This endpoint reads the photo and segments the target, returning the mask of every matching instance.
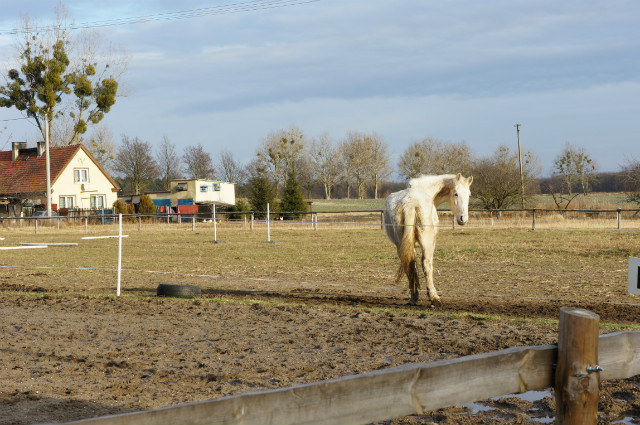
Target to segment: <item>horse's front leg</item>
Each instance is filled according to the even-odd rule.
[[[432,304],[437,305],[441,304],[440,298],[434,285],[433,276],[433,257],[435,249],[435,233],[431,233],[427,232],[428,237],[421,241],[426,243],[421,243],[423,255],[422,258],[422,268],[426,278],[427,294]]]

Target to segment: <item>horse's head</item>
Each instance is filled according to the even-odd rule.
[[[457,223],[460,225],[465,225],[468,220],[468,206],[470,195],[470,186],[473,181],[473,177],[471,176],[467,178],[462,176],[459,172],[454,179],[454,186],[450,193],[450,204],[455,215]]]

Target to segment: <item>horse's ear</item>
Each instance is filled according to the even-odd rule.
[[[455,178],[456,183],[457,183],[461,181],[462,177],[461,173],[458,173]]]
[[[472,184],[473,180],[473,176],[471,176],[467,179],[468,181],[468,185],[470,186]]]

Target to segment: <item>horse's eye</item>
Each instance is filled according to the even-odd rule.
[[[458,194],[456,193],[453,195],[456,197],[458,197]]]

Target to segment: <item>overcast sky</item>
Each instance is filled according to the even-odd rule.
[[[387,143],[394,163],[411,142],[428,136],[452,142],[466,141],[477,155],[490,155],[502,143],[517,149],[516,123],[520,123],[523,149],[538,153],[545,176],[566,142],[586,149],[597,161],[602,171],[616,171],[630,158],[640,159],[640,140],[637,127],[640,115],[640,2],[633,0],[592,1],[588,0],[494,0],[486,3],[475,0],[263,0],[220,1],[116,0],[105,1],[69,0],[63,2],[77,25],[148,16],[165,19],[98,28],[103,37],[122,47],[130,57],[129,69],[122,81],[128,96],[120,98],[104,120],[118,143],[122,134],[159,144],[165,135],[180,148],[201,143],[215,160],[219,151],[226,148],[240,161],[248,162],[267,133],[295,125],[311,139],[325,132],[337,143],[351,130],[379,133]],[[4,70],[17,56],[9,31],[17,27],[25,14],[43,24],[54,22],[54,2],[50,0],[3,1],[0,19],[0,59]],[[0,122],[9,128],[0,136],[3,145],[9,132],[15,140],[28,138],[35,130],[23,121]],[[18,110],[1,108],[0,120],[20,117]],[[173,12],[196,10],[201,15],[177,19]]]

